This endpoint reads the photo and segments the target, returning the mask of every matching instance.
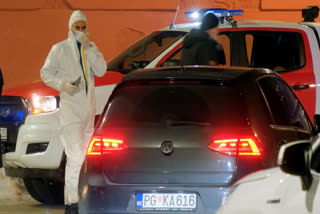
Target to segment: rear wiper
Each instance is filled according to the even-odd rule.
[[[171,120],[167,120],[166,123],[167,121],[167,126],[182,126],[187,125],[202,126],[210,126],[211,124],[212,123],[199,122],[187,121]]]

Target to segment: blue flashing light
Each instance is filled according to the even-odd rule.
[[[191,16],[191,17],[195,19],[199,18],[199,13],[196,11],[192,13]]]
[[[19,105],[11,104],[2,104],[0,110],[0,121],[7,122],[12,122],[17,125],[20,125],[22,122],[24,118],[25,112],[24,108]]]
[[[205,10],[204,16],[205,15],[206,15],[210,13],[211,13],[217,16],[218,17],[226,17],[228,15],[229,11],[225,9],[226,10],[222,9],[215,9],[217,10],[213,9],[214,10],[209,9],[211,10]]]
[[[227,16],[242,16],[244,12],[244,10],[229,10]]]
[[[242,10],[232,10],[216,8],[211,8],[213,9],[201,9],[198,11],[185,12],[185,16],[188,17],[195,19],[198,19],[205,16],[206,14],[211,13],[212,13],[218,17],[224,17],[239,16],[243,15],[244,11]]]
[[[194,18],[195,15],[194,14],[198,13],[199,15],[199,12],[197,11],[187,11],[189,12],[185,12],[184,15],[189,18]]]

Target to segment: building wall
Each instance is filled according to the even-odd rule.
[[[312,0],[202,0],[163,0],[159,1],[153,0],[93,0],[87,1],[81,0],[0,0],[0,24],[1,28],[0,39],[0,66],[3,72],[5,83],[5,88],[9,88],[19,84],[29,83],[35,81],[41,81],[39,72],[53,44],[66,39],[68,34],[68,20],[73,10],[80,9],[87,15],[89,39],[95,42],[107,61],[108,61],[141,37],[157,29],[170,25],[173,20],[178,3],[180,2],[179,11],[175,23],[180,23],[188,21],[182,14],[186,11],[195,10],[206,7],[215,8],[244,9],[244,15],[236,19],[275,20],[295,22],[301,21],[301,9],[309,5],[318,5],[318,1]]]

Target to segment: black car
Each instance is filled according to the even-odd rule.
[[[294,140],[314,138],[315,130],[303,107],[291,89],[278,74],[267,69],[237,68],[197,66],[191,67],[173,67],[154,69],[138,70],[130,73],[119,82],[109,99],[87,151],[87,156],[80,175],[80,213],[87,213],[191,213],[214,213],[228,194],[228,187],[241,177],[253,171],[276,166],[278,151],[281,145]]]

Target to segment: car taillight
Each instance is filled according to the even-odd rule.
[[[209,149],[226,155],[233,156],[261,156],[262,154],[261,155],[262,150],[257,141],[256,138],[231,138],[229,139],[214,139],[210,145],[209,144]]]
[[[126,145],[123,141],[123,140],[118,139],[114,139],[97,136],[95,136],[92,138],[87,150],[87,155],[91,156],[94,155],[101,155],[105,153],[109,153],[113,151],[120,151],[126,149],[127,146]]]

